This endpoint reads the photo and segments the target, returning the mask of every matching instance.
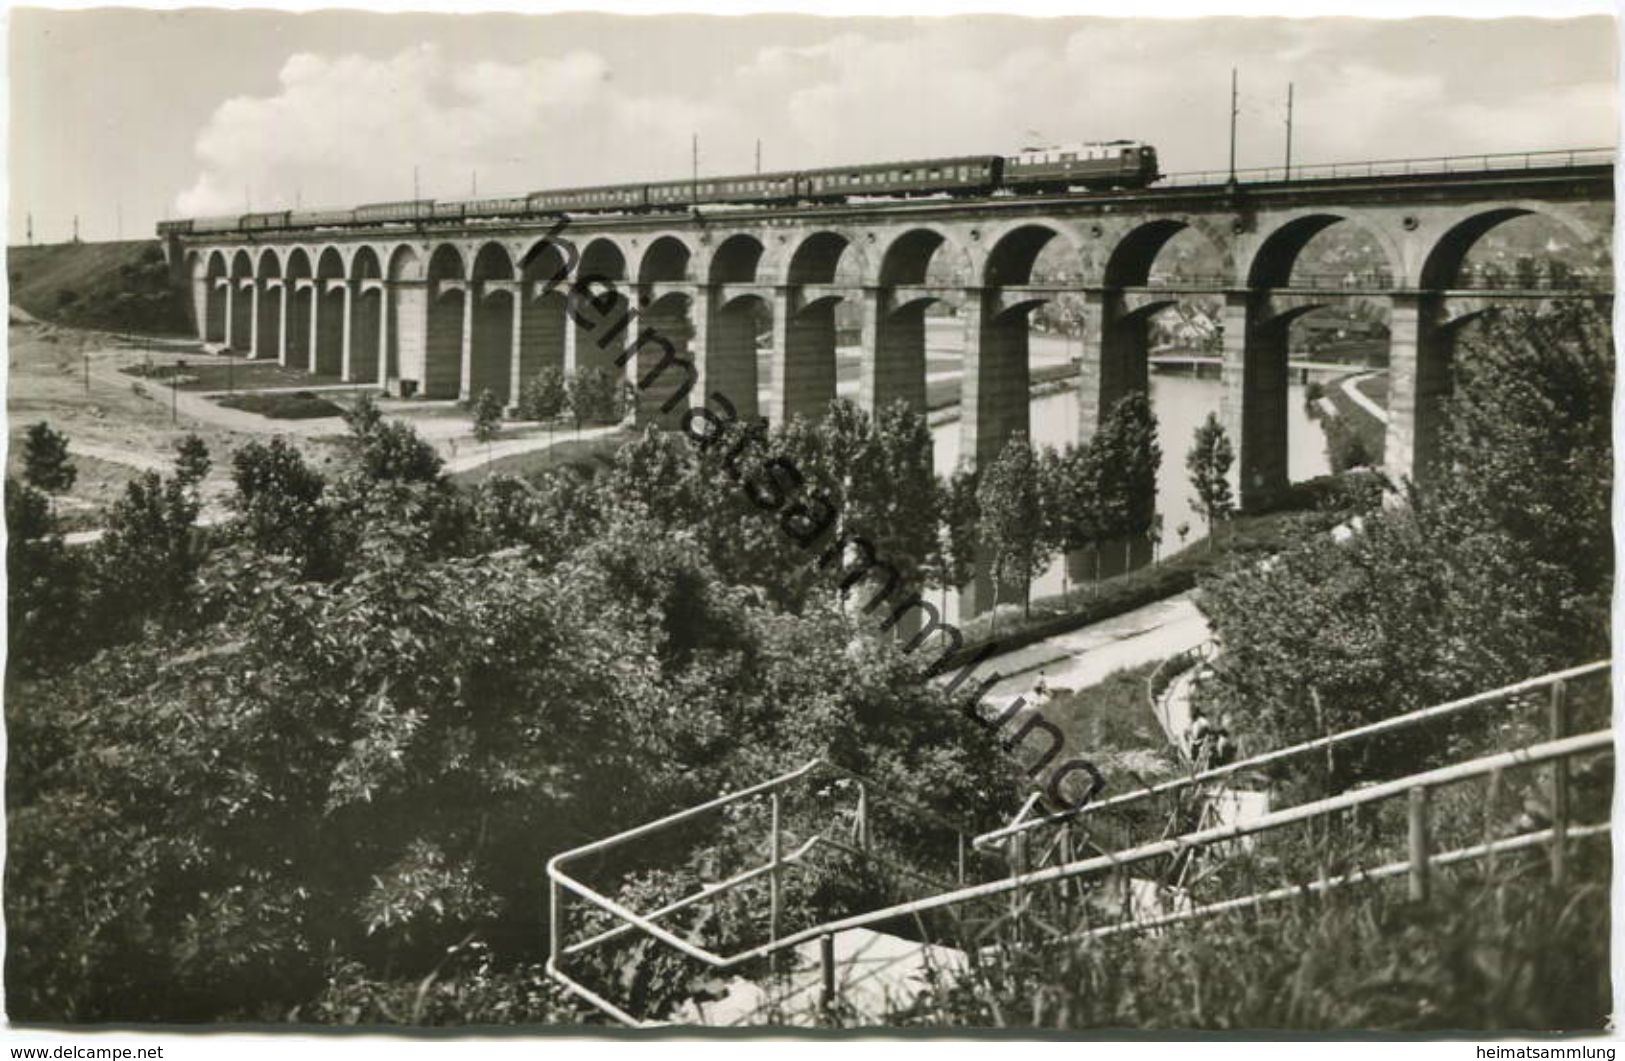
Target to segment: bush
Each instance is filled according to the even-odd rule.
[[[253,413],[272,419],[301,420],[344,416],[344,408],[309,391],[299,391],[291,393],[270,393],[246,392],[213,399],[223,407]],[[181,376],[173,376],[168,382],[176,387],[189,380]]]
[[[620,421],[626,413],[626,395],[622,379],[618,373],[604,368],[579,369],[567,382],[568,403],[577,423],[587,422],[612,423]]]

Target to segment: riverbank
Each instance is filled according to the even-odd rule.
[[[1378,503],[1376,483],[1364,474],[1353,478],[1328,476],[1295,485],[1271,511],[1235,517],[1220,528],[1213,540],[1201,539],[1158,562],[1097,582],[1081,583],[1064,593],[1034,599],[1025,613],[1020,604],[1006,603],[994,611],[958,624],[966,645],[953,657],[956,665],[972,659],[988,645],[998,645],[1005,654],[1195,590],[1200,579],[1238,556],[1263,558],[1331,528]],[[1174,652],[1190,646],[1182,644],[1171,647]]]

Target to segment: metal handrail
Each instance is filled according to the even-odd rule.
[[[1416,866],[1408,859],[1309,882],[1291,885],[1237,898],[1196,906],[1173,913],[1097,927],[1055,942],[1073,942],[1129,932],[1143,931],[1254,907],[1310,893],[1320,893],[1350,884],[1373,882],[1413,872]],[[1558,838],[1556,830],[1549,828],[1431,855],[1427,859],[1430,866],[1443,866],[1550,844]],[[1567,827],[1563,834],[1565,839],[1584,839],[1611,834],[1611,822]]]
[[[546,965],[549,975],[608,1014],[627,1023],[642,1023],[566,974],[560,966],[563,956],[576,954],[606,940],[638,930],[715,969],[727,969],[770,956],[815,938],[823,938],[826,965],[832,960],[827,942],[837,933],[939,909],[1026,889],[1186,852],[1390,798],[1406,790],[1421,795],[1429,789],[1502,770],[1611,748],[1611,731],[1603,730],[1577,737],[1566,737],[1441,768],[1285,809],[1245,822],[1206,828],[1114,853],[1103,851],[1085,859],[1072,859],[1069,845],[1062,845],[1064,864],[1039,867],[1018,864],[1009,878],[978,884],[816,925],[780,937],[777,928],[777,870],[797,864],[820,844],[871,858],[864,816],[869,783],[849,771],[820,759],[761,783],[555,856],[547,864],[552,894],[550,953]],[[560,868],[567,862],[635,840],[654,831],[765,793],[774,795],[774,841],[770,861],[643,916],[568,875]],[[1555,733],[1563,733],[1567,681],[1604,671],[1612,664],[1606,660],[1560,671],[1304,743],[1115,798],[1083,810],[1097,810],[1291,758],[1363,736],[1393,731],[1542,688],[1552,689]],[[724,957],[691,943],[656,923],[659,918],[715,895],[771,873],[775,898],[772,936],[763,944]],[[786,856],[779,851],[778,789],[823,769],[859,782],[858,850],[820,833]],[[623,923],[565,948],[563,944],[563,892],[572,892]],[[1022,845],[1026,828],[1055,822],[1071,815],[1022,820],[1035,805],[1030,799],[1013,825],[976,839],[980,841],[1001,833]],[[1567,821],[1558,821],[1552,830],[1559,843],[1567,833]],[[903,805],[913,801],[881,793]],[[1574,835],[1584,835],[1587,827],[1576,827]],[[1413,832],[1417,807],[1413,796]],[[1418,857],[1413,845],[1413,872]]]
[[[1129,849],[1020,873],[1004,878],[811,926],[726,957],[699,948],[557,870],[561,861],[581,852],[567,852],[549,861],[549,877],[555,888],[561,886],[702,963],[719,970],[733,968],[816,939],[896,919],[1090,874],[1123,870],[1130,866],[1189,850],[1254,835],[1411,793],[1414,807],[1419,793],[1515,767],[1528,766],[1613,749],[1613,731],[1605,729],[1581,735],[1557,739],[1442,767],[1274,812],[1248,821],[1213,827]],[[558,966],[560,943],[556,934],[546,968],[550,975],[619,1019],[641,1023],[565,974]],[[555,934],[560,929],[558,893],[555,889],[553,914]],[[1552,833],[1563,839],[1568,834],[1565,822]],[[682,821],[691,815],[685,812],[668,817]],[[758,792],[781,779],[753,787]],[[629,831],[643,836],[649,826]],[[601,845],[587,845],[587,849],[603,850]],[[728,796],[712,803],[733,802]],[[1429,860],[1423,843],[1423,862]]]
[[[1396,731],[1544,688],[1552,687],[1608,669],[1612,660],[1601,660],[1536,677],[1514,684],[1382,720],[1271,751],[1184,777],[1173,779],[1067,811],[1058,812],[1000,828],[977,836],[972,844],[983,849],[1018,833],[1179,791],[1344,744],[1354,740]]]
[[[1494,773],[1512,767],[1526,766],[1614,748],[1612,730],[1608,729],[1541,743],[1413,775],[1264,815],[1252,820],[1212,828],[1110,854],[1077,861],[812,926],[722,960],[718,968],[736,966],[816,938],[994,896],[1091,873],[1118,870],[1195,847],[1230,841],[1406,794],[1417,789],[1426,790]]]
[[[853,771],[820,757],[773,778],[553,856],[545,867],[553,889],[550,907],[550,953],[545,967],[558,981],[621,1021],[641,1024],[563,972],[559,965],[562,958],[638,929],[687,956],[713,966],[729,961],[685,940],[656,923],[658,919],[767,875],[777,889],[777,871],[798,863],[814,848],[823,844],[850,853],[867,854],[820,833],[786,855],[775,850],[767,863],[720,882],[713,883],[647,914],[640,914],[600,893],[563,871],[563,866],[585,856],[603,852],[723,808],[764,795],[773,796],[776,835],[779,789],[821,773],[857,783],[860,844],[867,847],[867,806],[871,791],[882,801],[906,808],[914,817],[944,827],[956,836],[959,848],[958,873],[962,884],[967,853],[987,855],[971,846],[972,832],[911,800],[892,793]],[[561,890],[570,892],[619,920],[620,924],[566,947],[562,942],[563,932]],[[942,883],[920,874],[915,874],[940,890]]]

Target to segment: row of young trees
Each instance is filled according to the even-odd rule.
[[[577,423],[618,421],[624,416],[633,398],[632,388],[619,373],[602,366],[582,368],[568,374],[556,368],[544,367],[529,378],[521,388],[516,404],[518,419],[550,422],[567,414]]]
[[[980,476],[975,489],[976,540],[961,552],[962,557],[974,563],[976,549],[983,550],[994,587],[1014,586],[1019,592],[1025,608],[1030,606],[1031,584],[1057,556],[1087,550],[1099,551],[1116,542],[1125,548],[1156,530],[1156,478],[1161,459],[1156,420],[1145,394],[1133,394],[1122,399],[1109,413],[1098,432],[1087,443],[1034,450],[1024,433],[1013,434],[996,460]]]

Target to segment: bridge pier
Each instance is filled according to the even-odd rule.
[[[1266,504],[1287,487],[1287,346],[1288,328],[1284,322],[1267,318],[1267,292],[1237,289],[1226,294],[1223,312],[1223,386],[1220,418],[1236,455],[1230,476],[1233,493],[1239,509],[1252,510]]]
[[[1391,299],[1388,421],[1384,444],[1384,472],[1396,485],[1406,479],[1425,480],[1436,459],[1443,418],[1443,408],[1452,390],[1453,337],[1443,321],[1443,297],[1435,293],[1420,292],[1394,295]]]
[[[774,424],[785,423],[799,415],[814,420],[822,416],[837,393],[835,307],[837,299],[820,297],[809,304],[801,304],[803,292],[799,287],[787,286],[779,289],[774,306],[774,341],[772,353],[772,380],[768,417]],[[869,358],[865,353],[864,364],[867,369]]]
[[[1078,443],[1088,442],[1096,433],[1111,411],[1122,398],[1134,393],[1147,393],[1149,389],[1148,335],[1144,316],[1128,311],[1122,290],[1103,288],[1085,291],[1084,330],[1081,347],[1077,394],[1078,412]]]
[[[346,343],[348,354],[344,378],[348,382],[379,383],[384,382],[385,343],[387,302],[382,281],[375,279],[356,281],[357,286],[352,294],[351,311],[349,315],[350,333]]]
[[[397,390],[402,397],[423,396],[428,356],[428,339],[429,281],[400,279],[390,281],[388,290],[394,307],[392,326],[392,346],[397,375]]]
[[[257,298],[255,343],[252,355],[255,359],[283,361],[283,337],[286,310],[285,305],[286,301],[282,280],[271,279],[256,281],[259,288]]]
[[[669,292],[656,298],[617,333],[617,341],[609,343],[603,362],[613,368],[615,358],[636,342],[638,346],[623,375],[635,387],[637,425],[652,423],[668,428],[678,427],[689,405],[703,403],[703,395],[717,389],[736,405],[740,418],[757,415],[754,382],[754,338],[748,341],[750,387],[744,388],[738,378],[745,370],[734,365],[739,342],[734,324],[718,325],[722,310],[713,304],[720,296],[707,286],[698,284],[686,291]],[[646,329],[671,346],[671,364],[661,366],[667,357],[666,347],[655,341],[637,343]],[[684,386],[692,384],[689,394],[662,412]],[[693,381],[681,363],[693,364],[699,378]]]
[[[967,289],[964,305],[964,354],[961,386],[960,459],[982,470],[994,464],[1010,437],[1018,432],[1030,434],[1027,310],[1002,311],[999,289],[987,287]],[[969,617],[991,610],[997,601],[998,589],[991,576],[992,563],[986,556],[979,556],[972,581],[960,591],[960,615]]]
[[[566,372],[567,350],[574,330],[568,327],[564,294],[546,289],[543,284],[532,281],[520,289],[519,301],[521,305],[514,344],[516,350],[513,401],[517,403],[525,385],[544,370],[550,369],[562,373]]]
[[[243,282],[243,286],[249,293],[248,308],[248,343],[244,352],[250,358],[257,356],[259,341],[258,331],[260,324],[260,291],[258,283],[252,278],[248,278]]]
[[[1027,312],[1001,312],[998,288],[968,288],[964,311],[964,349],[961,391],[961,459],[970,459],[976,468],[985,468],[996,460],[1009,437],[1018,432],[1028,433],[1030,423]]]
[[[927,408],[925,315],[933,299],[915,297],[898,306],[895,291],[887,287],[865,292],[864,313],[864,341],[859,380],[859,406],[872,413],[896,401],[902,401],[923,412]],[[830,321],[833,348],[833,306]]]
[[[747,296],[724,302],[728,296],[711,286],[701,286],[697,298],[705,306],[705,316],[708,322],[703,340],[704,362],[695,391],[690,400],[699,405],[704,396],[713,392],[720,393],[733,403],[740,420],[753,420],[759,415],[755,299]],[[677,370],[667,369],[675,381]]]

